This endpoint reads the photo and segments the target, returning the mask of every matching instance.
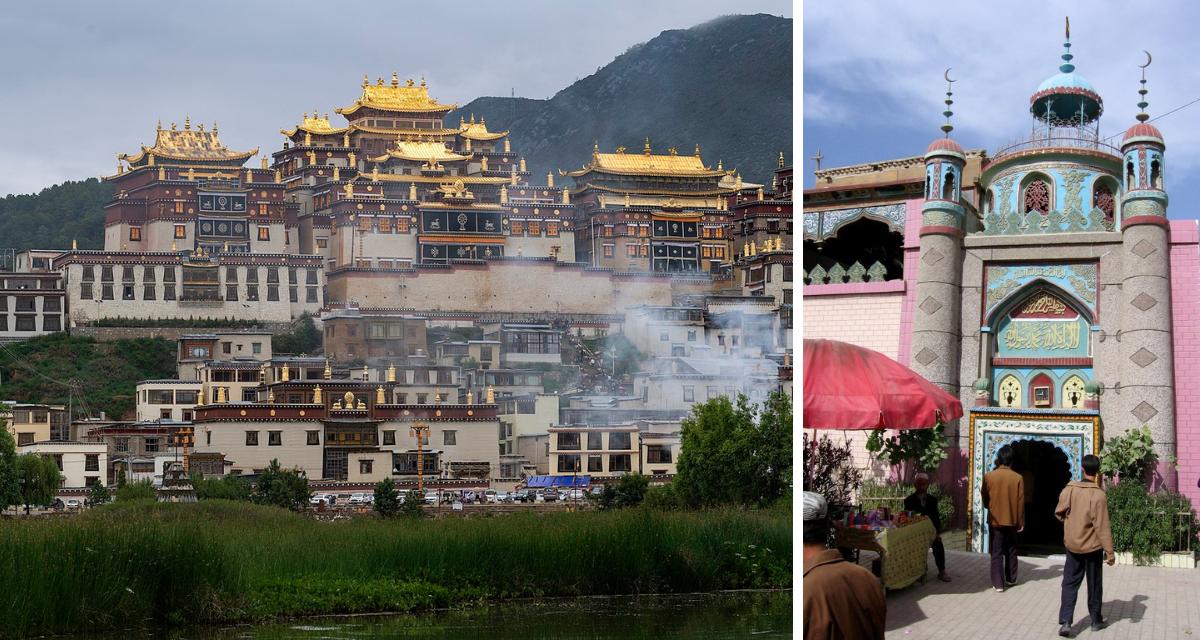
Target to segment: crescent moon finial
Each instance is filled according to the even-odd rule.
[[[1150,52],[1143,50],[1147,57],[1145,64],[1138,66],[1144,69],[1150,65],[1152,61],[1152,57]]]
[[[947,68],[944,73],[944,78],[947,82],[952,83],[956,81],[956,80],[950,78],[949,73],[951,69],[952,68]]]

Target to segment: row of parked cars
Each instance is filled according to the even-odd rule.
[[[491,490],[425,490],[423,497],[424,503],[431,505],[460,503],[465,504],[491,504],[552,502],[576,500],[585,500],[589,494],[597,495],[602,491],[602,487],[594,487],[589,490],[548,488],[542,489],[522,489],[513,491]],[[371,506],[375,500],[373,492],[337,493],[314,493],[310,499],[310,504],[314,506]],[[409,495],[405,492],[400,492],[401,501],[405,500]]]

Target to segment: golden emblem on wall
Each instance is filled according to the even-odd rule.
[[[1049,294],[1043,293],[1033,299],[1024,306],[1021,313],[1026,314],[1036,314],[1061,315],[1066,312],[1066,304],[1057,298]]]

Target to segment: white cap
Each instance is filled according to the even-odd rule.
[[[803,521],[806,522],[825,519],[827,515],[827,502],[823,496],[817,493],[805,491],[802,496],[803,506]]]

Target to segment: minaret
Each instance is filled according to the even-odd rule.
[[[1160,462],[1158,471],[1169,489],[1176,489],[1177,474],[1166,460],[1176,452],[1175,398],[1170,267],[1170,228],[1166,213],[1168,199],[1163,180],[1165,143],[1161,132],[1148,122],[1145,69],[1152,59],[1147,52],[1147,62],[1142,67],[1138,122],[1127,130],[1121,143],[1123,185],[1120,216],[1123,271],[1120,346],[1120,385],[1118,399],[1120,420],[1132,427],[1149,426]]]
[[[962,351],[972,347],[961,343],[961,284],[965,209],[961,202],[961,180],[966,156],[961,146],[949,137],[953,127],[950,122],[952,99],[951,81],[948,68],[944,76],[947,80],[944,137],[930,143],[925,156],[926,178],[925,199],[922,208],[922,220],[912,336],[910,367],[925,378],[958,397],[960,384],[959,365]],[[953,448],[955,442],[953,427],[946,430]]]

